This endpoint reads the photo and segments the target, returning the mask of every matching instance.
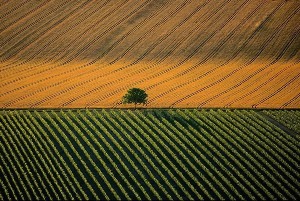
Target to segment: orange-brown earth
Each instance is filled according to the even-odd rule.
[[[149,96],[147,107],[196,107],[273,108],[300,108],[300,23],[300,2],[296,0],[154,0],[102,0],[66,1],[58,0],[40,1],[36,0],[10,1],[1,0],[0,5],[0,108],[57,108],[90,107],[125,107],[129,105],[120,105],[121,98],[129,88],[134,87],[145,89]]]

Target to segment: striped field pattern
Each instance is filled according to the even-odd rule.
[[[168,107],[179,108],[227,107],[240,108],[300,108],[300,102],[300,55],[299,51],[300,47],[300,1],[296,0],[127,0],[90,0],[74,1],[52,0],[28,0],[16,1],[0,0],[0,108],[98,108],[125,107],[119,103],[121,98],[128,89],[134,87],[143,88],[149,95],[147,107],[156,108]]]
[[[178,200],[220,199],[295,200],[300,198],[300,168],[299,133],[285,131],[265,118],[265,114],[258,111],[248,110],[194,110],[183,109],[155,110],[87,110],[0,110],[1,184],[0,199],[26,200],[30,199],[39,200],[71,200],[104,199],[121,200]],[[293,115],[300,116],[299,110],[290,111],[286,110],[281,115]]]

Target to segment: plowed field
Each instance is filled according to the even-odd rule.
[[[5,1],[1,0],[0,8],[0,108],[33,108],[129,107],[120,104],[121,98],[129,88],[136,87],[146,90],[149,96],[147,107],[186,107],[200,108],[205,107],[260,108],[300,108],[300,36],[300,2],[296,0],[145,0],[109,0],[105,1],[87,0],[80,1],[44,0]]]

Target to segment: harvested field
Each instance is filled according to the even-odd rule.
[[[129,107],[120,104],[121,98],[130,87],[138,87],[146,90],[149,96],[147,107],[158,108],[166,107],[185,108],[221,107],[236,108],[300,108],[300,52],[300,25],[300,2],[296,0],[241,0],[213,0],[209,1],[175,0],[159,0],[69,1],[53,0],[47,1],[27,0],[25,1],[0,1],[0,108],[7,108],[94,108]]]

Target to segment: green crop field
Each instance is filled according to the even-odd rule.
[[[116,199],[121,200],[137,199],[141,200],[188,199],[300,199],[299,154],[299,120],[293,128],[289,126],[295,117],[300,118],[300,110],[269,111],[239,110],[191,110],[184,109],[154,110],[91,110],[0,110],[1,182],[1,200],[14,199],[49,199],[53,200],[60,199]],[[275,117],[292,117],[280,123],[276,121]]]

